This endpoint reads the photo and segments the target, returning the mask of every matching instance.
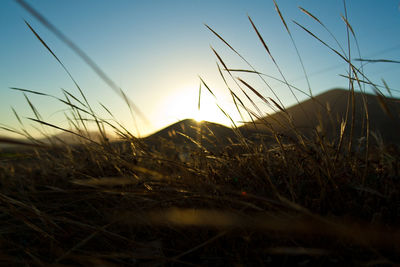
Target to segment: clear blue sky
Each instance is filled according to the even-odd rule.
[[[204,79],[217,96],[219,103],[236,120],[240,120],[216,67],[216,59],[209,46],[214,47],[231,68],[249,68],[202,24],[207,23],[220,34],[261,72],[281,78],[251,27],[246,15],[251,16],[289,82],[305,91],[308,90],[301,67],[289,38],[274,8],[273,1],[205,0],[179,0],[105,1],[97,0],[75,1],[29,0],[28,2],[89,55],[127,94],[146,116],[150,124],[145,124],[139,120],[139,131],[144,135],[184,118],[196,116],[199,75]],[[12,87],[21,87],[62,97],[61,87],[77,95],[77,90],[63,69],[40,43],[25,25],[23,19],[27,19],[71,72],[98,113],[107,117],[98,105],[99,101],[109,108],[124,125],[133,130],[133,123],[125,104],[85,63],[27,12],[11,0],[2,0],[0,4],[0,123],[18,128],[18,123],[11,110],[12,105],[22,118],[33,116],[22,94],[7,88]],[[317,16],[332,32],[343,46],[347,48],[346,26],[339,16],[344,13],[343,1],[298,0],[287,1],[277,1],[297,44],[309,77],[313,93],[317,94],[335,87],[347,87],[347,81],[338,74],[346,74],[347,68],[342,60],[294,24],[292,20],[299,22],[335,48],[339,48],[326,31],[317,23],[298,9],[300,5]],[[400,1],[352,0],[347,2],[349,20],[357,36],[363,58],[400,60]],[[383,77],[393,89],[400,89],[400,64],[377,63],[365,65],[365,73],[374,81],[380,84]],[[67,124],[63,115],[65,107],[52,99],[32,96],[32,100],[46,121],[62,126]],[[213,99],[204,88],[201,103],[203,119],[229,124],[214,103]],[[275,81],[266,79],[277,92],[282,102],[289,107],[296,101],[286,87]],[[253,75],[238,74],[266,96],[272,96],[267,87]],[[351,38],[352,58],[358,58],[356,46]],[[301,93],[297,95],[300,100],[306,98]],[[231,81],[232,88],[238,92]]]

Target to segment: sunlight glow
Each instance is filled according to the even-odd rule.
[[[204,99],[201,103],[201,105],[200,110],[196,109],[196,111],[193,116],[193,117],[197,122],[208,121],[216,122],[224,124],[225,120],[221,115],[221,112],[214,101],[210,101],[209,99]]]
[[[200,110],[198,110],[198,89],[196,84],[192,86],[184,86],[177,90],[172,94],[165,98],[164,103],[159,110],[164,110],[159,119],[163,121],[167,121],[172,123],[178,120],[188,119],[190,118],[196,120],[197,122],[208,121],[228,125],[230,125],[230,122],[217,106],[214,98],[206,93],[202,94],[200,104]]]
[[[194,119],[198,122],[202,122],[204,121],[203,117],[204,119],[204,115],[200,112],[202,111],[197,111],[194,116]]]

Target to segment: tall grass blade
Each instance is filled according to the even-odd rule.
[[[351,25],[348,21],[347,18],[342,15],[341,16],[342,20],[345,22],[346,26],[351,32],[354,38],[355,37],[356,37],[355,33]]]
[[[285,77],[281,69],[277,63],[275,59],[272,55],[267,45],[251,18],[248,15],[248,18],[253,28],[263,45],[267,52],[269,56],[273,62],[285,83],[298,104],[300,104],[300,103],[297,97],[294,93],[288,82]],[[299,107],[305,112],[302,106]],[[282,107],[284,106],[280,101],[280,103]],[[279,102],[279,98],[277,98],[278,100]]]
[[[35,116],[38,120],[42,120],[41,116],[37,109],[36,108],[32,103],[26,94],[24,92],[24,96],[29,105]]]
[[[393,91],[394,92],[400,93],[400,90],[398,89],[390,88],[392,87],[386,88],[386,86],[379,85],[369,80],[364,80],[358,79],[354,77],[351,77],[347,75],[340,74],[338,75],[347,79],[357,80],[360,84],[361,83],[365,84],[370,85],[375,88],[380,88],[388,90],[391,92]]]
[[[400,61],[396,60],[382,59],[369,59],[357,58],[353,60],[364,62],[371,63],[394,63],[399,64],[400,62]]]
[[[228,84],[224,76],[221,71],[219,64],[217,62],[217,66],[220,74],[223,79],[224,82],[230,92],[237,110],[243,122],[244,120],[244,119],[237,104],[236,99],[244,106],[242,102],[236,95],[232,90]],[[225,70],[227,70],[228,69],[225,63],[217,52],[211,47],[214,53],[217,57],[221,64],[224,66]],[[240,89],[240,90],[244,92],[243,90],[234,78],[232,74],[228,70],[228,73],[232,79]],[[253,124],[255,125],[254,121],[250,113],[247,111],[248,114]]]
[[[233,51],[237,54],[239,53],[226,41],[216,32],[209,26],[207,24],[203,24],[214,34],[223,42]]]
[[[275,8],[288,34],[294,47],[300,63],[306,80],[310,95],[312,96],[312,92],[311,87],[307,73],[301,56],[293,37],[283,16],[280,10],[278,5],[275,0],[272,2],[274,2]]]
[[[275,8],[281,20],[284,25],[284,26],[286,29],[286,30],[289,34],[290,35],[291,35],[290,31],[284,18],[283,17],[283,16],[280,10],[278,4],[277,6],[276,0],[273,0]]]
[[[239,77],[237,77],[237,79],[253,92],[255,94],[263,101],[267,104],[270,105],[269,101],[263,96],[255,89],[249,84],[245,81]]]
[[[47,126],[72,134],[88,141],[92,143],[98,144],[98,143],[87,137],[77,133],[61,127],[55,125],[41,120],[32,118],[28,118],[28,119],[36,122],[43,125]]]
[[[316,21],[323,27],[334,40],[344,55],[345,53],[345,52],[341,44],[340,43],[331,31],[327,28],[325,24],[324,24],[315,16],[311,13],[305,9],[301,7],[298,8],[302,11],[302,12]]]
[[[138,137],[140,137],[140,133],[138,124],[137,123],[136,116],[135,118],[134,112],[136,109],[134,105],[131,104],[133,104],[129,99],[125,93],[125,92],[121,90],[121,94],[123,98],[128,106],[130,113],[131,116],[133,120],[134,125],[138,135]]]
[[[68,38],[59,30],[53,25],[43,16],[31,6],[23,0],[14,0],[37,19],[49,30],[59,38],[63,42],[75,52],[80,58],[84,60],[91,69],[112,89],[119,95],[122,96],[122,89],[117,86],[105,73],[87,54]],[[134,103],[129,99],[130,104],[136,113],[142,118],[145,123],[149,125],[149,122],[146,117]],[[55,55],[48,47],[45,43],[27,22],[25,21],[28,26],[45,46],[53,55],[61,64],[61,62]],[[72,77],[62,63],[63,67],[72,79]]]
[[[266,74],[261,72],[251,70],[241,69],[236,69],[228,68],[230,69],[225,69],[225,71],[232,72],[251,73],[252,73],[264,76],[276,81],[280,83],[286,84],[285,81],[282,80],[271,75]],[[312,95],[297,87],[292,84],[288,84],[291,88],[308,97],[312,97]]]
[[[201,88],[202,82],[200,82],[199,87],[198,102],[198,112],[200,112],[201,104]]]
[[[383,83],[385,88],[389,94],[391,98],[393,98],[392,91],[391,93],[391,89],[388,85],[384,79],[382,79],[382,83]]]
[[[9,88],[9,89],[16,90],[18,91],[30,93],[43,96],[50,96],[47,94],[36,91],[22,88],[10,87]]]
[[[257,28],[250,17],[248,15],[248,18],[259,39],[262,43],[265,49],[270,56],[271,57],[272,55],[268,47],[263,38],[259,32]]]
[[[270,101],[272,101],[276,107],[278,107],[279,110],[285,113],[287,113],[285,109],[281,106],[273,99],[269,97]]]
[[[355,124],[355,110],[356,108],[354,88],[354,84],[352,79],[348,79],[349,85],[349,93],[348,104],[346,114],[346,120],[347,122],[350,106],[352,111],[351,118],[350,134],[348,146],[348,151],[351,152],[353,140],[353,135]],[[343,4],[344,8],[345,16],[341,16],[342,18],[346,24],[347,41],[348,51],[348,56],[347,54],[348,59],[349,71],[348,69],[349,75],[350,76],[352,76],[353,70],[353,66],[351,62],[351,49],[350,32],[352,32],[354,39],[357,41],[355,34],[348,20],[346,1],[344,0],[343,0]],[[357,42],[357,46],[358,48],[358,44]]]
[[[199,78],[201,82],[206,88],[209,92],[215,99],[216,100],[217,100],[216,96],[208,86],[203,79],[199,76]]]
[[[14,108],[12,106],[11,108],[20,125],[23,126],[23,124],[18,114]]]
[[[235,53],[254,71],[256,71],[256,70],[250,62],[245,58],[230,45],[217,33],[210,27],[208,25],[204,25],[214,34],[222,41]],[[281,103],[279,104],[283,105],[279,98],[276,94],[274,90],[259,73],[258,75],[260,78],[266,85],[270,91],[276,98]],[[236,81],[231,74],[230,74],[232,78],[238,86],[240,89],[240,87]],[[243,91],[242,88],[241,90]]]
[[[386,99],[382,93],[381,91],[375,90],[374,90],[377,97],[380,105],[382,109],[387,115],[393,119],[394,119],[394,117],[387,104],[387,100]]]
[[[87,105],[82,102],[76,97],[72,94],[66,90],[64,89],[61,90],[70,97],[74,99],[76,101],[81,105],[86,108],[88,108]]]
[[[243,106],[245,105],[242,102],[232,90],[228,84],[226,80],[224,75],[223,74],[219,64],[217,62],[217,65],[219,73],[223,80],[230,93],[235,106],[243,122],[244,121],[246,120],[244,118],[237,103],[238,100],[242,105]],[[251,117],[251,116],[248,112],[250,119]],[[254,123],[253,119],[252,122]]]
[[[340,57],[346,62],[348,63],[348,59],[343,55],[335,49],[333,48],[309,30],[297,22],[295,21],[293,21],[295,24],[301,28],[310,35],[321,43],[332,51]]]

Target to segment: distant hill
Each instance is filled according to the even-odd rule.
[[[18,150],[25,149],[28,147],[34,147],[35,144],[29,140],[20,138],[12,138],[5,136],[0,136],[0,152],[5,151],[13,151]]]
[[[86,137],[97,142],[98,142],[103,139],[99,131],[90,131],[81,135],[85,136],[83,137],[67,132],[62,132],[60,133],[47,138],[44,138],[38,139],[42,142],[46,144],[61,144],[61,145],[65,143],[68,144],[79,144],[83,142],[85,142],[85,137]],[[115,139],[115,135],[107,133],[107,138],[111,141]]]
[[[68,144],[72,145],[79,144],[86,141],[85,138],[76,135],[68,132],[60,132],[60,133],[47,137],[39,138],[35,141],[29,140],[25,138],[12,138],[4,136],[4,137],[0,136],[0,150],[5,151],[24,150],[32,148],[36,146],[45,145],[43,146],[50,145],[61,145]],[[100,133],[94,131],[87,133],[84,136],[92,140],[99,141],[102,139]],[[108,135],[109,140],[113,141],[116,139],[114,135]]]
[[[188,148],[192,148],[197,147],[197,144],[202,146],[212,151],[222,145],[226,145],[236,138],[236,135],[232,129],[228,127],[216,123],[208,122],[198,122],[192,119],[186,119],[166,127],[142,140],[146,143],[156,148],[160,148],[169,142],[172,144],[179,144]]]
[[[290,129],[289,118],[297,129],[304,134],[309,135],[318,128],[327,137],[334,139],[339,136],[341,122],[345,119],[348,102],[349,91],[342,89],[333,89],[286,109],[287,114],[281,111],[268,116],[257,122],[257,129],[250,122],[240,128],[248,132],[269,132],[269,127],[263,126],[268,124],[277,132],[292,136],[295,134]],[[364,94],[364,98],[367,104],[370,124],[370,131],[381,135],[384,141],[391,143],[400,143],[400,100],[393,98],[384,98],[384,101],[380,101],[376,95]],[[359,92],[355,92],[355,112],[354,137],[359,138],[365,135],[366,119],[363,98],[363,94]],[[351,118],[352,109],[349,110],[348,124],[345,133],[348,135],[350,131]],[[382,107],[385,106],[387,110]]]

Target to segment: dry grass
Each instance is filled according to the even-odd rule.
[[[378,88],[350,60],[344,51],[332,50],[349,64],[349,88],[348,115],[340,121],[338,135],[333,138],[323,138],[323,129],[316,127],[311,135],[302,133],[279,99],[264,96],[247,81],[233,75],[235,71],[252,73],[267,84],[261,73],[257,71],[216,31],[207,26],[212,32],[249,65],[250,70],[230,70],[215,50],[215,54],[223,67],[219,71],[240,112],[251,115],[252,125],[263,124],[269,131],[267,138],[264,131],[257,141],[248,138],[243,128],[233,127],[234,136],[228,144],[216,141],[220,136],[205,124],[199,124],[195,136],[181,134],[192,146],[166,138],[160,143],[136,138],[118,122],[104,119],[97,116],[82,93],[80,98],[64,90],[65,99],[57,99],[68,107],[70,128],[66,129],[45,122],[27,96],[27,100],[35,116],[32,120],[43,126],[57,128],[81,137],[82,143],[72,145],[34,140],[24,128],[19,116],[14,112],[23,129],[2,128],[25,135],[30,141],[27,150],[3,152],[0,156],[0,207],[1,211],[0,238],[0,263],[4,265],[100,265],[104,266],[125,265],[276,265],[382,265],[399,263],[400,247],[400,182],[400,154],[396,146],[386,145],[377,137],[378,142],[371,143],[369,127],[364,127],[365,141],[360,149],[353,149],[351,130],[354,126],[354,88],[361,87],[360,79],[369,82],[380,93]],[[287,116],[283,119],[261,116],[254,101],[241,84],[266,103]],[[89,138],[88,124],[95,124],[101,137],[96,140]],[[256,26],[249,17],[253,29],[269,55],[276,63]],[[110,142],[105,128],[112,129],[122,141]],[[226,72],[240,91],[236,94],[225,78]],[[287,82],[278,64],[281,80],[291,90],[299,90]],[[290,37],[291,33],[276,2],[276,9]],[[276,129],[280,122],[292,135],[284,135]],[[24,145],[22,141],[2,138],[0,142]],[[13,88],[24,93],[41,93],[19,88]],[[379,100],[385,108],[385,97],[379,93]],[[135,112],[134,107],[122,92],[123,98]],[[302,9],[307,14],[324,26],[314,15]],[[324,44],[330,47],[304,27],[300,26]],[[243,105],[246,99],[252,103],[250,108]],[[205,81],[201,78],[201,84],[211,92]],[[34,33],[55,57],[44,41]],[[244,93],[245,99],[238,98],[239,92]],[[179,158],[180,153],[189,153],[183,158]],[[352,31],[346,17],[346,26]],[[115,116],[103,106],[111,117]]]

